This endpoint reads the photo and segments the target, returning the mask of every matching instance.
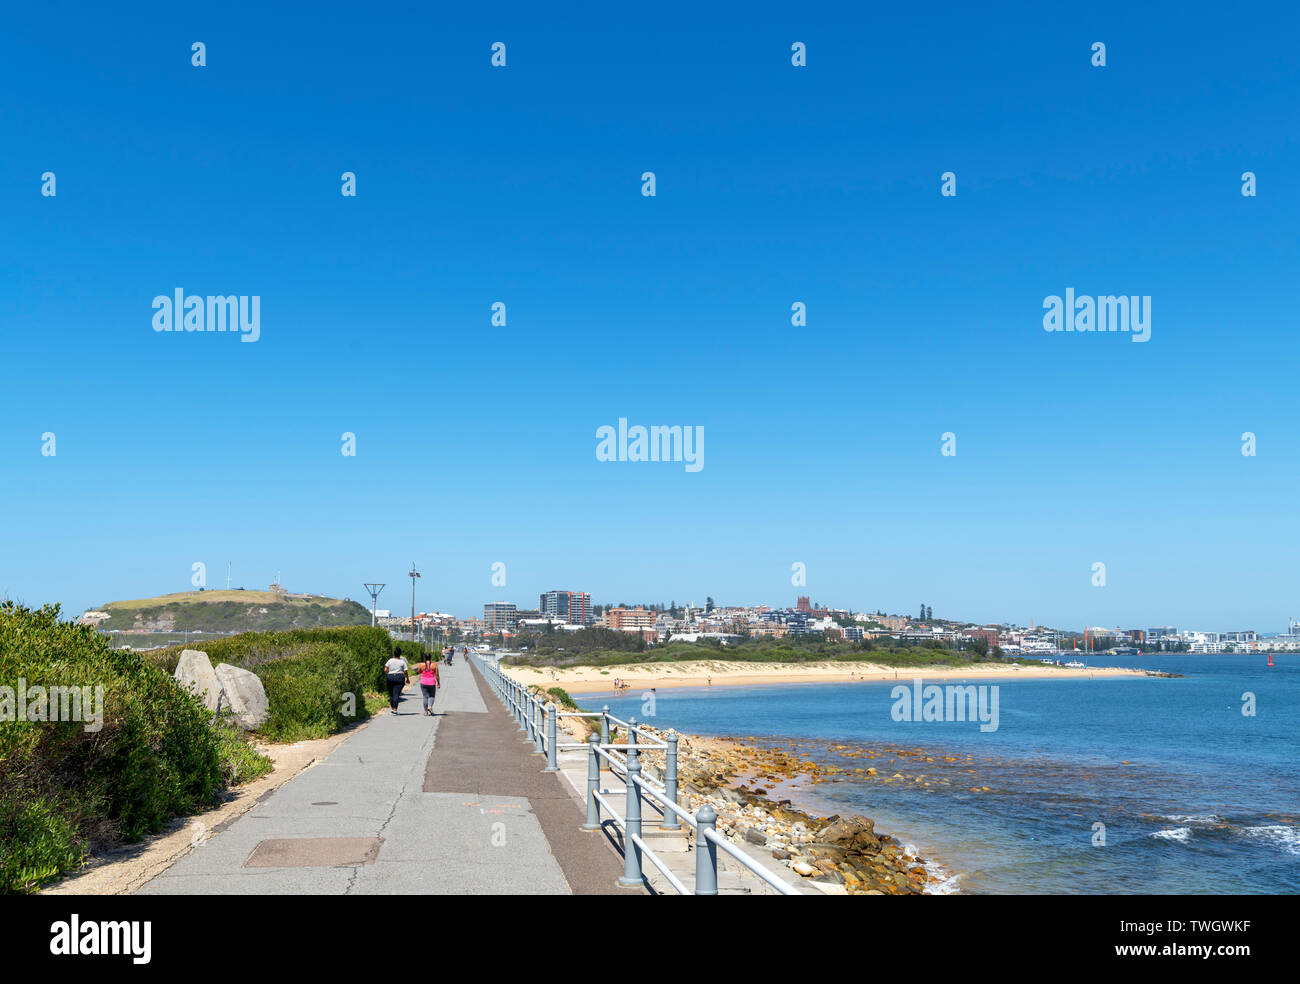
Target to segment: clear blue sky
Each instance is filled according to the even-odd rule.
[[[1300,609],[1296,580],[1298,200],[1296,13],[1288,8],[1091,4],[1077,12],[973,6],[495,4],[467,15],[424,4],[150,5],[94,11],[59,3],[7,8],[1,30],[4,151],[0,156],[0,393],[0,595],[77,611],[108,600],[189,589],[192,563],[208,564],[209,585],[266,586],[280,570],[287,588],[358,598],[367,579],[389,582],[380,604],[405,609],[411,560],[424,571],[416,604],[468,616],[496,598],[531,606],[545,588],[586,589],[596,600],[791,604],[803,592],[824,604],[984,620],[1277,631]],[[191,293],[261,295],[261,338],[153,332],[151,299],[179,287]],[[1042,300],[1065,292],[1152,295],[1153,337],[1044,333]],[[705,465],[597,462],[595,430],[618,421],[704,427]],[[958,197],[940,197],[940,173],[957,173]],[[792,302],[807,303],[808,327],[790,326]],[[488,324],[493,301],[507,303],[507,327]],[[492,42],[507,43],[507,67],[490,67]],[[1240,195],[1244,170],[1258,174],[1258,197]],[[1258,457],[1241,456],[1242,432],[1258,434]],[[807,589],[790,585],[792,562],[807,564]],[[339,194],[345,170],[358,174],[357,198]],[[807,43],[807,67],[790,66],[792,42]],[[190,66],[193,41],[207,44],[207,67]],[[41,197],[42,172],[56,172],[57,197]],[[657,197],[640,195],[644,170],[657,173]],[[1090,65],[1092,42],[1107,44],[1106,68]],[[943,432],[957,434],[957,456],[940,456]],[[357,456],[340,454],[342,432],[357,434]],[[1093,562],[1107,564],[1107,587],[1091,586]],[[506,588],[489,583],[495,561],[507,564]],[[42,433],[56,434],[57,456],[41,456]]]

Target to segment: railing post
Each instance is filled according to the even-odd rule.
[[[664,782],[667,800],[673,804],[678,806],[678,778],[677,769],[678,747],[678,738],[674,730],[670,730],[666,736],[667,748],[665,756],[665,763]],[[663,821],[661,827],[669,829],[680,829],[681,824],[679,816],[670,809],[665,809]]]
[[[638,725],[638,719],[632,716],[629,721],[627,744],[633,747],[629,747],[626,752],[626,758],[629,766],[634,762],[638,762],[638,753],[636,748],[637,742],[637,734],[636,729]]]
[[[540,698],[537,698],[534,703],[533,725],[534,741],[534,750],[536,754],[543,754],[545,751],[544,738],[544,728],[541,722],[539,722],[539,716],[544,713]]]
[[[608,721],[609,713],[609,706],[604,704],[601,717],[601,735],[600,740],[602,744],[609,744],[609,725]]]
[[[627,793],[624,837],[625,873],[619,880],[620,884],[627,886],[638,886],[642,884],[641,847],[633,840],[642,836],[641,802],[642,792],[637,782],[640,777],[641,765],[633,758],[629,758],[627,770]]]
[[[525,706],[525,716],[523,729],[525,733],[525,738],[531,742],[535,739],[534,728],[535,730],[535,716],[534,709],[536,701],[531,690],[525,689],[525,695],[526,699]]]
[[[718,895],[716,846],[707,838],[706,832],[714,832],[717,816],[715,810],[707,803],[696,812],[695,818],[697,823],[695,835],[696,871],[695,895]]]
[[[589,747],[589,761],[587,789],[587,815],[586,822],[580,829],[587,830],[600,830],[599,805],[595,795],[599,789],[600,780],[599,767],[599,757],[596,750],[597,736],[593,734],[588,737]]]
[[[542,771],[551,772],[558,772],[557,749],[557,726],[558,708],[555,703],[551,701],[546,710],[547,721],[546,726],[547,741],[546,745],[547,759],[547,767]]]

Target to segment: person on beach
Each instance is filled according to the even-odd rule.
[[[390,706],[393,713],[397,713],[398,705],[402,691],[409,679],[409,670],[406,659],[396,654],[385,663],[386,681],[389,690]]]
[[[435,697],[439,680],[436,662],[431,658],[427,658],[420,665],[420,684],[423,696],[424,712],[425,716],[432,716]]]

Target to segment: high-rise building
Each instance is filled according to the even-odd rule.
[[[517,607],[514,603],[496,602],[484,604],[484,621],[488,632],[508,631],[513,632],[517,628],[519,616]]]
[[[553,590],[541,594],[539,602],[539,609],[542,615],[559,619],[570,624],[588,625],[592,622],[590,595],[583,592]]]

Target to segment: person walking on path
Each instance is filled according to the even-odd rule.
[[[389,690],[390,706],[393,712],[397,713],[398,705],[403,688],[409,681],[409,668],[405,659],[397,653],[385,663],[386,681]]]
[[[424,712],[426,716],[432,716],[435,697],[439,680],[436,662],[429,656],[420,664],[420,684],[423,696]]]

